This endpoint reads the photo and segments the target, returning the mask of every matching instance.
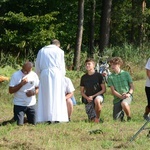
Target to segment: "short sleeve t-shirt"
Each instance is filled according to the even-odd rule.
[[[71,92],[75,91],[75,89],[72,82],[70,78],[66,77],[65,78],[65,94],[69,93],[73,93]]]
[[[30,97],[28,97],[26,96],[26,92],[29,90],[34,90],[36,86],[37,88],[39,85],[39,79],[36,73],[32,71],[28,74],[25,77],[21,70],[20,70],[16,72],[12,75],[9,85],[11,87],[13,87],[17,85],[21,82],[22,78],[23,78],[27,77],[28,81],[28,83],[27,83],[23,86],[15,93],[14,94],[14,100],[13,98],[14,105],[25,106],[31,106],[36,104],[36,97],[35,95]]]
[[[149,58],[146,64],[145,69],[150,70],[150,58]],[[145,86],[148,87],[150,87],[150,78],[147,77]]]
[[[94,95],[95,94],[102,90],[100,85],[104,83],[104,81],[103,77],[100,73],[96,72],[95,73],[91,75],[85,74],[81,77],[80,86],[83,86],[85,90],[85,94],[88,96]]]
[[[130,75],[127,71],[121,70],[121,72],[119,74],[113,73],[112,74],[108,76],[108,84],[107,82],[108,87],[109,87],[113,86],[116,91],[121,94],[123,93],[127,93],[129,91],[130,87],[130,83],[132,83],[132,79]],[[120,101],[120,99],[118,97],[114,96],[114,103],[116,103]]]

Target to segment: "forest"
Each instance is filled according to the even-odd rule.
[[[135,55],[147,59],[149,56],[148,50],[150,47],[149,41],[150,37],[150,1],[146,0],[70,0],[61,1],[57,0],[29,0],[31,1],[23,0],[0,0],[0,7],[1,11],[0,16],[0,26],[1,24],[0,33],[0,66],[2,67],[6,65],[14,65],[14,62],[19,63],[24,59],[29,59],[34,61],[39,50],[41,48],[46,45],[50,44],[50,41],[55,38],[60,40],[61,44],[61,48],[65,51],[67,67],[72,70],[79,70],[83,60],[86,57],[104,56],[108,51],[107,55],[116,56],[118,55],[123,57],[127,61]],[[139,60],[137,57],[135,63]]]

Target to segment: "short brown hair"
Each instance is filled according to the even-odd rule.
[[[111,64],[116,64],[123,65],[123,60],[119,57],[114,57],[108,62]]]
[[[87,62],[91,62],[95,63],[95,60],[92,58],[88,58],[85,60],[85,65]]]

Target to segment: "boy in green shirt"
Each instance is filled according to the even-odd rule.
[[[118,119],[122,119],[120,120],[123,121],[124,113],[124,111],[127,117],[127,121],[130,121],[131,119],[130,105],[132,100],[133,88],[134,90],[132,79],[129,73],[125,71],[120,68],[123,63],[122,59],[119,57],[115,57],[110,60],[110,62],[111,68],[113,72],[108,78],[108,86],[109,86],[114,97],[113,104],[114,104],[113,111],[113,118],[114,120]]]

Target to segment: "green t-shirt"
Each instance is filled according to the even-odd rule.
[[[132,79],[130,75],[127,71],[121,70],[121,72],[119,74],[113,73],[112,74],[108,76],[108,87],[109,87],[113,86],[116,91],[121,94],[123,93],[127,93],[130,89],[130,83],[132,83]],[[117,98],[119,97],[114,96],[113,104],[114,103],[116,103],[120,101],[122,99]]]

